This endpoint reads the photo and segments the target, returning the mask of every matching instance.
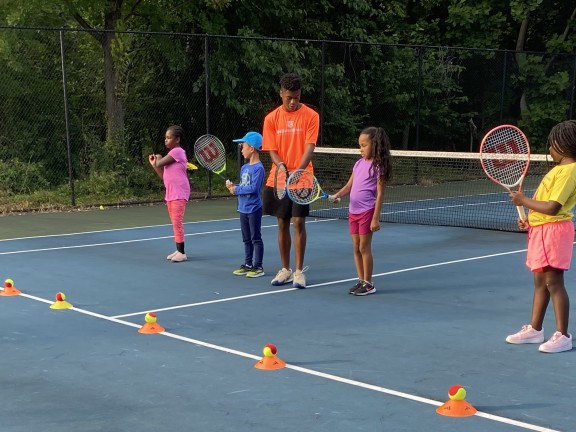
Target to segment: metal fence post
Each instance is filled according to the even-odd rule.
[[[75,195],[73,171],[72,163],[71,148],[69,128],[69,112],[68,105],[67,86],[67,82],[65,60],[65,56],[64,35],[63,30],[59,30],[60,40],[61,56],[62,76],[64,105],[64,113],[66,137],[67,153],[68,165],[69,179],[70,191],[71,205],[75,207]]]

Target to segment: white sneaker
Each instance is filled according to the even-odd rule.
[[[291,269],[282,268],[271,282],[272,285],[277,286],[283,285],[288,283],[292,281],[293,279],[293,273]]]
[[[506,342],[513,344],[519,344],[542,343],[544,340],[544,333],[543,329],[539,331],[535,330],[530,324],[522,326],[520,331],[514,334],[507,336]]]
[[[171,259],[179,252],[177,251],[174,252],[170,254],[166,257],[168,261],[169,260],[173,260]]]
[[[176,252],[176,253],[171,259],[172,262],[183,262],[187,260],[187,255],[179,252]]]
[[[550,339],[539,347],[539,352],[552,353],[557,353],[572,350],[572,335],[569,333],[568,337],[564,335],[560,332],[556,331]]]
[[[304,274],[308,269],[307,265],[306,267],[305,267],[301,270],[297,270],[294,272],[293,281],[293,287],[302,289],[306,288],[306,278]]]

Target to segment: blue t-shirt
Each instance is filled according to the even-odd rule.
[[[240,183],[235,186],[235,194],[238,195],[238,212],[247,214],[252,213],[262,207],[262,203],[261,194],[265,173],[263,165],[260,161],[254,164],[246,164],[242,166]]]

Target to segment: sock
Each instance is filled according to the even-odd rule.
[[[183,254],[185,254],[184,249],[184,242],[180,243],[176,243],[176,245],[177,251]]]

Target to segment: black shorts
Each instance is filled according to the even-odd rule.
[[[289,219],[293,217],[307,217],[309,214],[309,205],[302,205],[294,203],[287,195],[281,200],[276,199],[274,195],[274,191],[272,187],[266,186],[263,191],[262,197],[263,201],[263,212],[268,215],[283,219]]]

